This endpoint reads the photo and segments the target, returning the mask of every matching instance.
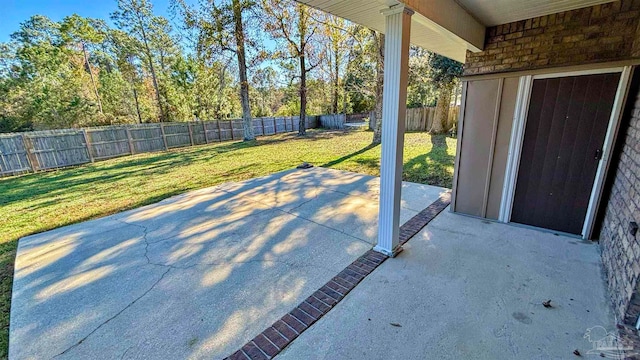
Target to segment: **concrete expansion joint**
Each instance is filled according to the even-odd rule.
[[[323,224],[317,222],[313,220],[299,215],[292,212],[294,210],[305,204],[301,204],[290,210],[286,210],[276,207],[274,207],[266,203],[249,198],[245,196],[239,195],[244,198],[248,200],[257,204],[265,205],[270,208],[262,211],[272,210],[276,210],[310,222],[319,226],[338,232],[361,242],[371,245],[371,242],[353,235],[349,233],[343,231],[339,229],[333,228]],[[220,190],[231,194],[238,195],[239,194],[232,191],[224,190]],[[317,191],[313,198],[304,202],[307,203],[313,200],[317,199]]]
[[[317,200],[319,191],[316,189],[314,189],[313,193],[314,193],[312,198],[305,201],[299,204],[292,208],[287,211],[286,212],[293,215],[292,212],[297,209],[314,200]]]

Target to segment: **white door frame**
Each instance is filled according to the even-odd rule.
[[[603,155],[598,165],[596,176],[592,189],[588,206],[581,234],[582,238],[587,239],[591,237],[598,207],[602,194],[606,174],[608,169],[620,123],[623,104],[627,93],[632,70],[631,66],[603,69],[598,69],[547,74],[522,76],[519,85],[509,147],[505,177],[500,208],[499,220],[506,223],[510,223],[522,149],[532,87],[534,79],[542,79],[611,73],[621,73],[603,146]]]

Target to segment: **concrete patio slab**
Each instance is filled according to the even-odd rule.
[[[614,320],[605,290],[598,246],[593,243],[540,231],[495,223],[453,214],[445,210],[404,246],[405,250],[396,258],[387,260],[369,275],[334,308],[299,337],[276,358],[283,359],[565,359],[577,358],[572,352],[577,349],[584,355],[599,358],[599,352],[589,354],[593,346],[584,335],[590,327],[602,326],[613,332]],[[545,308],[541,302],[551,299],[553,308]]]
[[[191,192],[130,211],[20,239],[16,258],[11,317],[9,358],[14,359],[95,359],[114,359],[221,358],[231,353],[284,314],[370,248],[374,242],[377,224],[377,199],[369,190],[376,184],[375,178],[346,172],[316,168],[288,171],[261,178]],[[423,195],[424,207],[435,200],[445,189],[405,183],[408,195],[429,191],[429,195]],[[414,214],[415,199],[403,198],[402,216],[405,220]]]

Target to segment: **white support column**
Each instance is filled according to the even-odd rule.
[[[379,227],[378,242],[374,250],[393,257],[402,250],[399,244],[399,227],[403,158],[408,72],[409,44],[412,10],[403,5],[398,5],[382,11],[386,19],[383,99],[382,120],[382,146],[380,178]]]

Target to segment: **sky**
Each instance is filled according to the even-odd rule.
[[[81,16],[103,19],[111,24],[109,17],[111,12],[115,11],[117,8],[116,0],[0,0],[0,10],[2,13],[2,20],[0,20],[0,42],[7,42],[10,38],[10,34],[18,30],[20,23],[24,22],[30,17],[37,14],[46,16],[55,21],[60,21],[66,16],[76,13]],[[155,14],[171,18],[169,11],[170,0],[152,0]]]

